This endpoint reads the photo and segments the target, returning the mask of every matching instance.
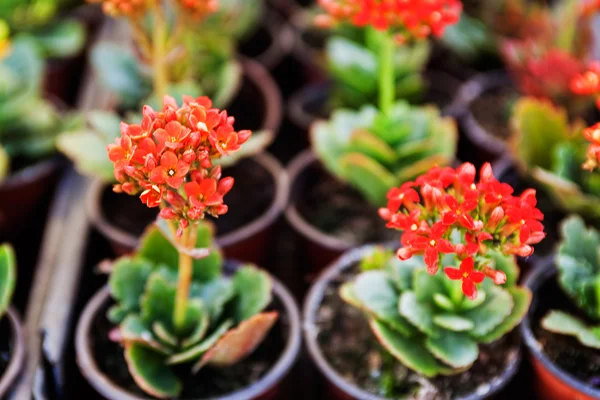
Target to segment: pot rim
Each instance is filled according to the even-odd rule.
[[[336,251],[345,251],[351,248],[354,244],[345,241],[323,232],[310,224],[300,213],[296,205],[296,196],[290,195],[292,199],[285,210],[285,216],[289,224],[298,232],[307,239],[317,242],[323,247]],[[290,191],[296,191],[295,185],[300,176],[309,166],[319,162],[319,160],[311,149],[307,149],[296,156],[290,163],[287,168],[290,182]]]
[[[26,354],[24,332],[20,318],[16,309],[12,306],[10,306],[5,315],[8,319],[11,326],[12,335],[11,335],[14,345],[14,349],[12,353],[8,367],[0,380],[0,394],[2,397],[6,396],[22,370],[25,362],[25,352]]]
[[[211,398],[217,400],[246,400],[255,398],[267,392],[283,379],[293,366],[299,354],[301,347],[301,333],[300,312],[289,290],[275,277],[270,274],[273,284],[273,295],[280,299],[287,314],[289,325],[289,332],[285,346],[281,355],[269,372],[259,380],[248,387],[224,396]],[[95,294],[85,307],[77,324],[75,341],[76,353],[76,361],[80,371],[97,392],[109,399],[118,400],[144,400],[144,398],[131,394],[113,383],[110,378],[100,371],[91,350],[90,335],[89,335],[92,323],[100,307],[110,300],[110,290],[107,284]]]
[[[267,9],[264,13],[262,21],[258,28],[259,31],[262,26],[271,38],[271,45],[261,53],[253,58],[269,70],[272,70],[279,66],[285,57],[292,52],[294,45],[294,35],[287,23],[276,13]]]
[[[309,353],[318,368],[332,384],[342,391],[359,400],[387,400],[387,399],[364,391],[356,386],[347,382],[328,362],[321,350],[317,341],[318,332],[314,321],[316,312],[322,300],[323,293],[327,285],[343,270],[358,262],[382,245],[370,245],[357,247],[345,253],[323,270],[307,294],[303,307],[303,330],[305,343]],[[520,347],[518,347],[517,354],[501,375],[488,382],[489,390],[484,393],[479,393],[476,388],[473,394],[457,399],[462,400],[479,400],[491,396],[506,386],[512,379],[518,371],[522,357]],[[388,247],[391,245],[383,244]]]
[[[263,214],[249,223],[227,234],[220,236],[217,233],[216,242],[219,247],[227,247],[252,236],[268,226],[280,216],[288,203],[290,182],[286,171],[275,157],[267,153],[262,153],[248,159],[257,163],[269,173],[274,181],[275,191],[271,204]],[[139,242],[139,237],[109,222],[104,216],[101,205],[102,191],[110,184],[99,180],[95,180],[88,191],[86,201],[86,205],[88,217],[99,231],[110,240],[132,249],[136,248]]]
[[[554,263],[554,255],[551,254],[538,261],[523,284],[532,291],[534,301],[520,326],[520,331],[521,335],[530,355],[536,359],[541,365],[557,379],[561,381],[577,391],[593,398],[600,398],[600,389],[595,389],[573,377],[558,367],[546,356],[542,350],[542,346],[536,339],[531,326],[531,321],[530,314],[532,313],[537,301],[540,300],[536,293],[546,281],[555,277],[558,271]]]
[[[463,112],[461,116],[464,133],[472,143],[479,147],[484,148],[493,156],[498,157],[506,153],[508,147],[506,142],[490,134],[475,118],[470,109],[470,105],[486,91],[504,86],[512,82],[506,71],[502,70],[497,70],[478,74],[463,84],[459,89],[450,109],[459,109]]]
[[[323,80],[305,85],[293,93],[288,100],[286,107],[288,116],[294,125],[307,132],[310,138],[310,129],[313,123],[320,118],[315,118],[309,113],[305,111],[305,106],[308,102],[318,100],[323,92],[327,92],[330,90],[332,83],[330,80]]]
[[[35,163],[11,174],[3,181],[0,184],[0,191],[5,190],[11,190],[18,187],[32,183],[45,176],[49,176],[58,169],[61,163],[61,158],[57,155],[52,156],[52,157]]]

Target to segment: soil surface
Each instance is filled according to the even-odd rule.
[[[510,125],[509,121],[512,105],[516,95],[515,89],[510,86],[506,86],[496,89],[487,91],[473,101],[469,108],[475,119],[481,126],[485,130],[491,135],[504,140],[508,139],[511,135]]]
[[[430,400],[453,399],[467,396],[476,391],[485,390],[486,385],[501,375],[510,362],[517,356],[520,340],[516,331],[491,345],[480,345],[480,356],[471,369],[463,373],[449,377],[424,378],[406,368],[382,348],[375,338],[363,313],[342,301],[338,294],[338,288],[342,283],[353,279],[358,269],[356,265],[327,286],[322,303],[317,313],[316,321],[319,345],[328,361],[335,370],[349,382],[373,394],[390,398],[403,398],[409,396],[414,399]]]
[[[297,199],[298,212],[312,225],[323,232],[339,239],[356,245],[368,243],[382,242],[399,239],[398,233],[385,227],[385,223],[378,215],[377,208],[368,203],[359,192],[348,185],[338,180],[329,174],[318,164],[314,164],[304,172],[304,186]]]
[[[249,223],[266,212],[273,200],[275,193],[275,182],[267,170],[261,167],[253,159],[245,159],[230,167],[224,169],[223,176],[230,176],[234,178],[235,182],[233,189],[225,197],[225,202],[230,209],[227,214],[216,219],[209,217],[216,225],[218,235],[223,235],[231,232]],[[149,209],[139,200],[138,196],[132,196],[114,193],[108,186],[102,194],[101,205],[102,213],[109,223],[127,232],[140,236],[149,224],[155,220],[158,214],[157,209]]]
[[[532,324],[535,328],[534,333],[537,340],[543,347],[543,351],[555,365],[568,374],[582,382],[600,389],[600,350],[583,346],[578,340],[570,336],[556,334],[545,330],[540,324],[542,318],[552,309],[557,309],[567,312],[584,320],[588,323],[593,324],[572,304],[570,299],[563,292],[555,279],[550,279],[542,287],[538,295],[540,307],[535,310]]]
[[[280,312],[279,319],[260,346],[249,356],[244,360],[228,368],[218,368],[205,367],[196,375],[191,374],[191,364],[186,364],[176,370],[183,383],[184,390],[179,398],[183,399],[202,398],[212,398],[228,394],[247,387],[261,379],[274,365],[280,357],[285,345],[285,340],[289,327],[283,305],[275,298],[270,310],[276,310]],[[133,394],[143,397],[148,397],[135,383],[128,370],[122,347],[117,343],[108,340],[108,333],[113,327],[104,315],[109,307],[105,307],[93,323],[92,331],[95,335],[93,342],[93,353],[101,356],[96,358],[99,369],[111,379],[114,383]]]

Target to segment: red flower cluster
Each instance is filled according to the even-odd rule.
[[[537,207],[536,192],[532,188],[517,197],[513,195],[513,188],[508,184],[499,182],[493,175],[490,164],[486,163],[481,169],[479,182],[475,182],[476,169],[472,164],[466,163],[456,169],[435,167],[412,182],[405,183],[399,188],[389,190],[387,207],[379,210],[380,216],[387,221],[387,227],[402,231],[401,246],[397,253],[400,259],[405,260],[416,254],[423,254],[428,272],[433,274],[437,273],[442,254],[453,254],[461,262],[460,269],[445,267],[445,273],[451,279],[462,279],[464,294],[471,299],[477,296],[476,284],[481,282],[486,275],[499,285],[507,279],[503,272],[493,269],[486,248],[496,249],[505,254],[528,256],[533,253],[533,245],[538,243],[544,238],[543,215]],[[458,238],[460,233],[460,243],[452,242]]]
[[[590,64],[585,72],[575,75],[570,83],[570,88],[573,93],[584,96],[597,96],[596,105],[600,109],[600,61],[595,61]]]
[[[144,0],[87,0],[91,3],[102,3],[103,12],[113,17],[122,17],[135,18],[141,16],[147,11],[148,1]]]
[[[583,166],[583,168],[591,172],[600,165],[600,123],[596,123],[594,126],[589,127],[584,130],[583,135],[590,143],[587,152],[587,159]]]
[[[183,11],[185,15],[190,17],[196,20],[200,20],[204,18],[208,15],[217,11],[218,7],[218,0],[177,0],[177,3]]]
[[[319,3],[328,15],[321,15],[317,21],[319,25],[330,25],[337,22],[346,21],[360,27],[370,25],[379,30],[395,29],[401,38],[406,34],[415,38],[425,38],[431,35],[439,37],[443,35],[445,28],[458,22],[462,8],[461,0],[319,0]]]
[[[121,123],[121,137],[116,139],[116,143],[108,146],[108,155],[114,166],[114,174],[119,183],[113,187],[115,191],[134,195],[141,192],[140,199],[149,207],[161,207],[161,216],[166,219],[179,221],[180,230],[186,227],[191,221],[202,219],[207,214],[217,216],[227,213],[227,207],[223,202],[223,196],[233,187],[233,178],[221,178],[221,166],[213,166],[213,160],[238,150],[243,143],[251,136],[251,132],[247,130],[236,132],[233,127],[234,118],[227,115],[227,112],[212,108],[212,101],[206,97],[193,98],[185,95],[183,107],[179,107],[173,98],[165,96],[163,109],[155,112],[150,106],[144,106],[142,123],[137,125]]]

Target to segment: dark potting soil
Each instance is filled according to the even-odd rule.
[[[245,159],[232,166],[224,169],[223,176],[230,176],[234,178],[235,182],[233,189],[225,197],[225,202],[230,209],[227,214],[216,219],[209,217],[216,225],[217,235],[223,235],[233,231],[249,223],[265,212],[272,203],[275,193],[275,183],[269,172],[252,159]],[[149,209],[139,200],[138,196],[132,196],[114,193],[111,188],[107,187],[102,194],[101,203],[102,213],[109,223],[125,231],[139,236],[143,233],[147,226],[155,220],[158,214],[157,209]]]
[[[583,346],[578,340],[570,336],[555,334],[544,329],[540,324],[541,320],[550,310],[557,309],[567,312],[584,320],[589,323],[593,324],[573,305],[571,301],[563,292],[555,279],[548,279],[540,289],[538,295],[538,308],[534,310],[532,324],[537,341],[541,344],[542,350],[555,365],[568,374],[582,382],[600,389],[600,350]]]
[[[240,43],[239,52],[245,56],[251,58],[255,58],[265,53],[273,43],[273,38],[269,30],[266,26],[266,19],[259,27]]]
[[[517,356],[520,343],[517,332],[513,332],[493,344],[479,346],[479,358],[468,371],[452,376],[442,376],[429,379],[419,375],[404,366],[382,348],[369,327],[367,320],[362,312],[344,302],[338,294],[339,286],[355,277],[358,270],[358,265],[340,275],[327,286],[320,306],[317,312],[316,321],[319,345],[330,365],[350,383],[368,392],[389,398],[411,398],[417,400],[438,400],[453,399],[470,395],[483,388],[502,374]]]
[[[4,376],[4,374],[8,367],[12,354],[11,347],[12,335],[12,331],[9,319],[5,317],[0,320],[0,378]]]
[[[385,223],[378,215],[377,208],[368,203],[360,193],[348,185],[338,180],[329,174],[318,164],[314,164],[306,170],[303,177],[305,185],[297,200],[298,211],[310,224],[323,232],[339,239],[356,245],[375,242],[381,242],[398,239],[399,235],[395,231],[385,228]]]
[[[184,389],[179,398],[183,399],[202,398],[212,398],[228,394],[248,387],[263,377],[274,365],[281,355],[285,345],[285,338],[289,329],[289,324],[282,305],[275,297],[270,309],[280,312],[278,320],[259,347],[244,360],[230,367],[224,368],[217,368],[205,367],[196,375],[191,374],[191,364],[184,364],[176,370],[183,384]],[[124,355],[123,349],[119,344],[109,340],[108,335],[113,326],[105,317],[107,306],[95,318],[91,332],[95,333],[92,342],[92,351],[99,368],[113,383],[137,396],[148,397],[135,383],[128,370]]]
[[[471,103],[469,108],[475,119],[481,126],[485,130],[492,135],[504,140],[508,139],[511,135],[510,123],[509,122],[513,102],[516,97],[516,91],[510,86],[507,86],[486,91]]]

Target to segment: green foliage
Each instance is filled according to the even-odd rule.
[[[340,110],[333,113],[329,121],[320,121],[314,124],[311,130],[313,148],[328,170],[339,178],[349,183],[357,189],[374,205],[380,206],[385,203],[387,191],[392,187],[415,178],[437,164],[441,166],[450,164],[455,155],[457,139],[456,123],[450,118],[441,117],[438,109],[433,106],[412,106],[401,100],[386,115],[367,105],[358,111]]]
[[[177,330],[174,325],[174,308],[177,283],[178,251],[156,226],[149,228],[142,238],[138,251],[132,256],[116,260],[109,282],[111,293],[116,303],[109,311],[108,316],[111,321],[119,325],[125,350],[125,356],[130,372],[138,386],[147,393],[158,398],[170,398],[178,396],[183,388],[174,365],[187,364],[196,371],[205,365],[224,366],[236,363],[252,352],[262,341],[277,319],[277,312],[263,312],[271,301],[272,283],[268,274],[251,265],[242,266],[231,276],[224,276],[222,272],[222,257],[213,244],[213,228],[208,224],[202,224],[198,231],[197,247],[213,249],[208,257],[194,261],[194,268],[187,306],[185,324]]]
[[[0,318],[2,317],[10,305],[16,282],[16,260],[13,248],[8,244],[4,244],[0,246]]]
[[[575,337],[581,344],[589,348],[600,349],[600,325],[593,327],[587,326],[583,321],[564,312],[560,311],[550,311],[544,318],[541,323],[543,328],[551,332],[563,335],[567,335]]]
[[[331,76],[335,83],[332,104],[335,108],[346,107],[357,109],[366,104],[377,104],[379,73],[379,54],[381,46],[381,38],[374,29],[366,29],[358,31],[351,30],[351,34],[342,34],[347,31],[340,31],[330,37],[325,45],[325,55]],[[426,41],[420,41],[408,46],[396,46],[394,58],[394,64],[396,91],[395,97],[400,99],[417,100],[425,88],[425,83],[421,74],[430,57],[430,44]]]
[[[463,60],[470,62],[482,61],[483,58],[497,56],[497,42],[496,38],[486,25],[485,23],[480,20],[463,13],[458,24],[447,27],[442,38],[442,42]]]
[[[471,301],[461,293],[460,282],[446,280],[441,271],[432,276],[427,273],[422,258],[414,257],[404,262],[386,253],[396,261],[390,261],[386,268],[362,272],[354,280],[343,285],[340,290],[341,297],[348,303],[364,312],[369,320],[371,328],[382,346],[407,367],[427,377],[455,374],[469,368],[479,357],[478,343],[488,344],[499,339],[514,329],[526,315],[531,299],[529,289],[517,287],[512,279],[502,286],[497,286],[487,278],[481,286],[476,299]],[[514,257],[503,257],[496,255],[495,259],[496,265],[505,264],[504,269],[517,269]],[[386,254],[385,250],[376,250],[376,253]],[[505,266],[511,264],[511,268]]]
[[[517,104],[511,121],[513,132],[511,143],[511,150],[520,168],[542,184],[557,205],[567,212],[573,212],[596,219],[600,218],[600,189],[598,172],[588,173],[581,168],[586,158],[587,143],[580,133],[585,126],[581,120],[570,124],[565,110],[554,106],[545,101],[531,98],[523,98]]]

